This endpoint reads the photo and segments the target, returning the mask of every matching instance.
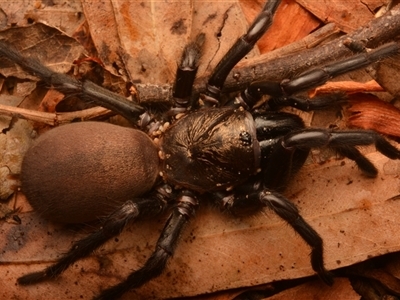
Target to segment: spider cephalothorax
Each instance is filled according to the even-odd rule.
[[[42,271],[25,275],[19,278],[18,283],[25,285],[56,277],[77,260],[88,255],[105,242],[120,233],[126,224],[140,217],[154,216],[167,209],[172,211],[153,253],[142,268],[133,272],[120,284],[102,291],[98,299],[117,298],[130,289],[136,288],[162,273],[169,258],[173,255],[180,233],[204,199],[210,199],[236,214],[257,211],[266,206],[270,208],[293,227],[311,248],[311,265],[325,283],[332,284],[332,276],[324,267],[322,239],[314,229],[303,219],[294,205],[280,193],[290,178],[303,164],[311,148],[326,146],[355,161],[361,170],[370,177],[378,173],[372,163],[357,150],[356,146],[374,144],[379,151],[391,159],[400,159],[400,152],[375,131],[355,130],[346,131],[306,128],[299,116],[277,111],[281,106],[291,106],[306,110],[320,109],[333,104],[334,97],[323,97],[313,102],[292,95],[321,84],[328,79],[398,53],[400,47],[392,42],[368,53],[364,53],[303,73],[292,79],[279,82],[255,82],[224,106],[220,102],[220,95],[226,78],[236,63],[246,55],[269,27],[280,0],[269,0],[244,36],[238,39],[211,74],[205,93],[198,98],[191,90],[195,76],[204,36],[199,34],[194,43],[187,45],[177,73],[174,95],[177,107],[186,111],[186,115],[175,122],[162,134],[157,145],[145,134],[137,129],[122,128],[114,125],[90,122],[67,125],[54,129],[37,139],[24,158],[21,177],[21,188],[34,208],[44,217],[57,222],[71,223],[92,221],[106,216],[103,226],[98,231],[79,241],[54,264]],[[103,89],[88,81],[81,82],[62,74],[54,72],[34,60],[24,58],[1,41],[0,52],[63,93],[71,93],[108,108],[135,123],[145,109],[141,106]],[[274,97],[256,111],[251,108],[265,93]],[[110,177],[119,184],[109,184]]]

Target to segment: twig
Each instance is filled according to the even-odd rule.
[[[78,120],[83,121],[92,119],[110,114],[111,112],[105,108],[101,107],[95,107],[79,111],[63,113],[52,113],[36,111],[27,109],[4,105],[0,105],[0,114],[10,116],[14,116],[54,126]]]

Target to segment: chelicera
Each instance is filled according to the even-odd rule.
[[[400,159],[400,152],[380,135],[373,131],[359,130],[333,130],[306,128],[298,116],[277,111],[281,107],[290,106],[305,110],[321,109],[343,100],[341,96],[319,98],[312,101],[293,95],[309,88],[323,84],[330,78],[365,66],[398,53],[400,47],[394,43],[303,73],[292,79],[279,82],[255,82],[234,98],[222,103],[220,94],[229,72],[252,48],[269,27],[280,0],[269,0],[252,24],[247,33],[237,40],[215,69],[208,82],[207,92],[199,97],[191,93],[204,36],[200,36],[185,48],[177,73],[174,95],[177,107],[188,113],[165,130],[157,145],[142,131],[103,123],[91,122],[75,123],[58,127],[39,137],[28,151],[23,162],[21,174],[21,188],[36,211],[49,220],[66,223],[83,223],[106,217],[99,230],[74,244],[72,248],[54,264],[44,270],[22,276],[17,280],[20,285],[33,284],[56,277],[76,261],[90,254],[108,240],[118,235],[126,225],[140,217],[151,217],[169,209],[171,213],[157,243],[156,248],[143,267],[135,271],[119,284],[103,290],[97,299],[116,299],[129,290],[139,287],[163,272],[178,243],[182,231],[204,199],[209,199],[235,214],[253,213],[267,206],[293,227],[311,248],[311,265],[320,278],[329,285],[333,283],[332,274],[324,268],[322,237],[300,216],[297,208],[281,192],[292,175],[301,168],[312,147],[329,147],[355,162],[367,176],[376,176],[377,168],[355,147],[374,144],[379,152],[392,159]],[[54,72],[34,60],[24,58],[4,43],[0,42],[1,53],[61,92],[74,94],[110,109],[135,123],[145,112],[144,108],[97,86],[89,81],[80,82],[68,76]],[[265,93],[273,97],[256,111],[253,107]],[[110,184],[110,178],[118,178],[118,185]]]

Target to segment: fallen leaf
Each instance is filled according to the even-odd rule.
[[[83,48],[73,39],[67,36],[58,30],[54,28],[39,23],[26,27],[19,27],[11,28],[1,32],[1,37],[10,44],[22,54],[29,57],[33,57],[52,69],[57,72],[66,73],[71,69],[71,63],[78,58],[82,54]],[[36,78],[23,71],[17,66],[9,61],[1,58],[1,74],[6,77],[13,76],[23,79],[28,78]],[[27,37],[21,40],[21,36]]]
[[[373,95],[361,93],[349,96],[350,107],[345,111],[351,114],[347,117],[347,123],[349,127],[354,127],[376,131],[380,133],[394,137],[400,137],[400,110],[391,104],[383,101]]]
[[[383,92],[384,90],[376,81],[372,80],[364,83],[352,81],[342,81],[328,82],[325,84],[312,90],[308,91],[308,96],[311,98],[321,94],[327,94],[340,92],[347,93],[358,93],[365,92],[363,93],[372,92]]]
[[[1,163],[0,170],[0,199],[3,201],[9,198],[16,190],[19,184],[14,176],[20,173],[23,156],[29,147],[33,137],[32,133],[33,129],[30,123],[25,120],[18,120],[3,116],[0,116],[0,159]]]
[[[319,1],[317,6],[314,0],[297,0],[297,2],[324,22],[334,22],[342,31],[347,33],[355,30],[369,21],[374,18],[373,10],[369,8],[365,1],[351,1],[341,0]],[[371,6],[376,9],[376,4]],[[380,2],[380,6],[385,5]]]
[[[376,71],[375,78],[377,82],[395,97],[398,97],[400,94],[400,85],[398,84],[400,79],[400,65],[397,61],[397,56],[396,58],[391,59],[386,62],[381,63],[376,67]]]
[[[316,299],[333,300],[338,299],[357,300],[361,298],[353,289],[348,279],[344,278],[338,278],[335,282],[335,284],[331,287],[324,286],[321,282],[317,281],[312,281],[290,289],[284,291],[278,294],[271,297],[265,299],[272,300],[299,299]]]

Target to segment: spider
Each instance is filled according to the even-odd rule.
[[[231,48],[222,59],[209,78],[206,93],[198,97],[191,89],[195,77],[204,36],[200,35],[185,48],[176,76],[174,95],[177,109],[189,112],[166,129],[157,146],[143,131],[97,122],[75,123],[58,127],[39,137],[25,155],[21,173],[21,189],[37,212],[49,220],[67,223],[83,223],[106,217],[100,229],[75,243],[70,250],[55,263],[44,270],[24,275],[17,280],[20,285],[27,285],[57,277],[73,263],[89,254],[122,231],[126,225],[142,217],[151,218],[167,210],[171,212],[152,254],[141,268],[133,272],[122,282],[101,292],[97,299],[116,299],[131,289],[137,288],[161,274],[172,256],[185,226],[205,199],[211,200],[236,215],[254,213],[266,207],[270,208],[291,226],[311,248],[311,267],[327,285],[332,285],[332,275],[324,266],[322,238],[302,217],[294,204],[281,194],[288,181],[303,165],[311,148],[326,146],[354,161],[365,174],[372,177],[377,175],[376,167],[355,147],[374,144],[379,152],[392,159],[400,159],[400,152],[376,132],[363,130],[333,130],[306,128],[299,116],[278,111],[281,107],[290,106],[305,110],[321,109],[343,100],[341,96],[320,97],[312,101],[294,94],[325,83],[330,78],[363,67],[399,52],[399,46],[394,43],[387,44],[367,53],[361,53],[323,67],[307,71],[292,79],[279,82],[254,82],[236,97],[223,102],[220,94],[229,72],[253,47],[270,26],[280,0],[269,0],[248,30]],[[83,100],[91,101],[110,109],[135,123],[139,116],[146,113],[144,108],[87,81],[80,82],[68,76],[52,71],[35,60],[25,58],[6,44],[0,41],[0,53],[63,93],[79,95]],[[265,93],[273,97],[260,108],[254,111],[254,106]],[[110,185],[109,181],[116,173],[120,174],[118,185]]]

